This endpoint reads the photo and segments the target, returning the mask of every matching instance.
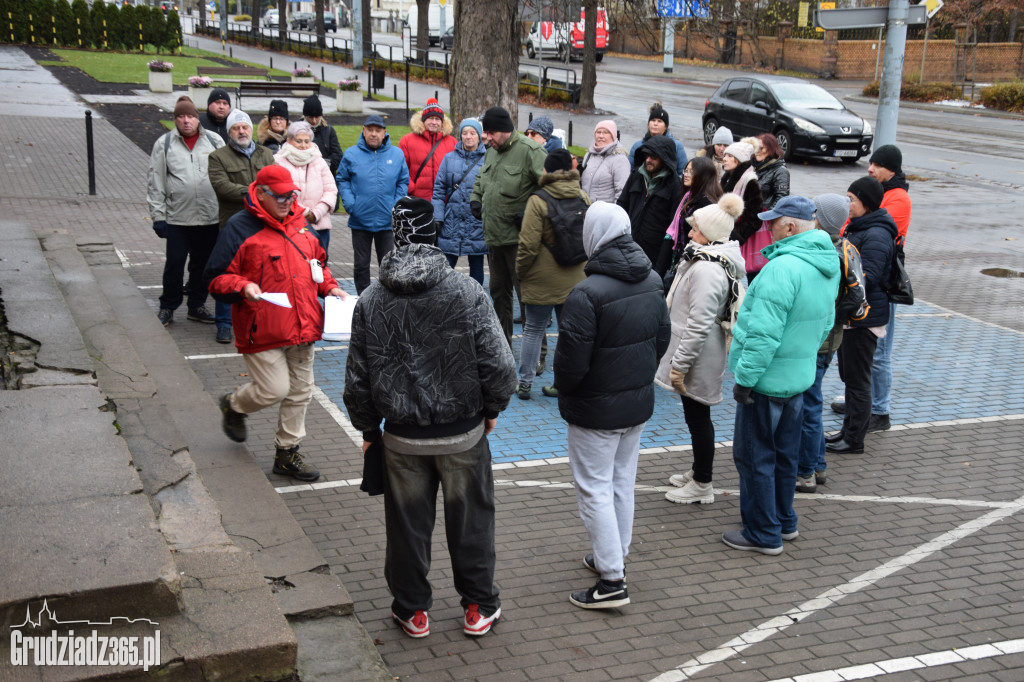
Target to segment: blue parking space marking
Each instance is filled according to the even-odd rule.
[[[894,425],[1024,413],[1024,367],[1020,364],[1021,334],[980,323],[920,302],[912,307],[900,307],[897,312],[909,315],[897,318],[893,366],[893,390],[891,416]],[[552,325],[549,336],[548,369],[533,381],[533,399],[524,402],[513,396],[508,409],[500,417],[490,442],[495,462],[517,462],[565,456],[566,427],[558,412],[557,399],[542,396],[541,387],[553,381],[551,366],[557,339]],[[656,386],[655,413],[648,422],[641,441],[641,448],[681,446],[691,444],[678,395]],[[316,355],[316,384],[343,410],[344,374],[347,350]],[[727,371],[722,402],[711,409],[718,442],[733,440],[732,374]],[[840,429],[843,418],[828,409],[827,404],[844,390],[834,360],[823,383],[825,429],[832,431]],[[519,357],[522,327],[516,324],[513,351]]]

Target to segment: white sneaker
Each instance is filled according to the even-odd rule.
[[[714,502],[714,490],[711,483],[701,483],[694,480],[691,480],[682,487],[666,493],[666,499],[674,503],[685,504],[694,503],[709,504]]]
[[[693,478],[694,471],[692,469],[684,474],[676,474],[671,476],[669,480],[670,484],[676,487],[685,487]]]

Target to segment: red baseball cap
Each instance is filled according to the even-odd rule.
[[[280,195],[300,190],[294,183],[290,171],[279,165],[273,164],[263,168],[258,171],[255,181],[257,185],[269,187],[272,192]]]

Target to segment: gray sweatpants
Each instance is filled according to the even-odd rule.
[[[598,430],[568,424],[568,454],[574,478],[576,495],[582,521],[589,535],[598,571],[604,580],[621,580],[624,576],[624,559],[628,554],[631,541],[634,515],[634,494],[640,437],[645,424],[623,429]]]

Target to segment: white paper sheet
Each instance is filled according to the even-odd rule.
[[[350,337],[354,310],[358,297],[351,295],[344,299],[330,295],[324,299],[325,305],[325,320],[322,338],[327,341],[348,341]]]
[[[292,306],[289,301],[287,293],[282,292],[280,293],[262,292],[260,295],[260,299],[272,304],[287,308],[291,308]]]

